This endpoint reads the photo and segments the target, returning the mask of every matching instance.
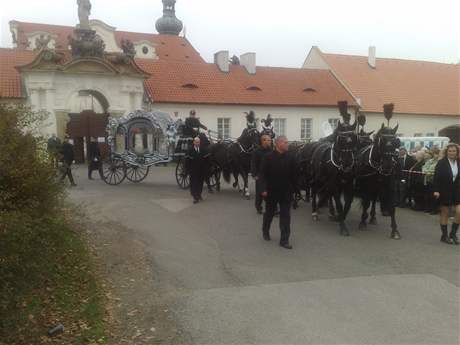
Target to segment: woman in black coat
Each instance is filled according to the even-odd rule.
[[[449,244],[460,244],[456,235],[459,227],[460,219],[460,148],[455,144],[448,144],[445,150],[444,159],[440,160],[436,167],[433,184],[434,195],[439,201],[441,208],[441,215],[440,224],[442,233],[441,242]],[[449,208],[451,207],[455,207],[455,216],[450,234],[448,236],[448,228]]]

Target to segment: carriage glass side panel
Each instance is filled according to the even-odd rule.
[[[153,153],[154,149],[153,145],[154,129],[150,122],[146,120],[141,119],[130,123],[128,130],[128,148],[130,152],[134,153],[139,156]]]
[[[115,138],[115,152],[118,154],[123,154],[126,150],[126,131],[124,127],[123,126],[119,126],[116,133]]]

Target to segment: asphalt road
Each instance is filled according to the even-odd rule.
[[[176,186],[173,168],[154,168],[145,182],[136,185],[128,182],[114,188],[99,180],[87,181],[85,168],[76,169],[78,187],[71,189],[71,198],[78,203],[83,203],[94,220],[117,222],[129,229],[148,246],[152,266],[158,282],[158,287],[167,299],[178,325],[194,344],[459,344],[459,262],[459,247],[444,245],[439,242],[438,218],[408,210],[398,210],[398,224],[402,237],[400,241],[390,240],[389,219],[378,217],[379,224],[364,232],[358,230],[359,204],[354,205],[348,223],[353,236],[346,238],[339,236],[337,224],[328,221],[325,216],[318,222],[312,221],[307,203],[292,213],[292,252],[278,247],[279,233],[276,220],[272,227],[272,242],[263,242],[261,234],[262,217],[255,214],[252,200],[246,201],[228,185],[220,194],[206,195],[203,203],[193,206],[189,194]]]

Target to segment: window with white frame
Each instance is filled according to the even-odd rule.
[[[312,119],[310,118],[304,118],[302,119],[301,120],[301,136],[300,136],[302,141],[307,141],[312,139]]]
[[[328,121],[334,131],[337,128],[340,120],[339,118],[332,118],[328,120]]]
[[[277,136],[286,136],[286,119],[284,118],[275,118],[273,122],[273,128],[276,135]]]
[[[217,121],[218,138],[221,139],[227,139],[230,137],[231,123],[231,118],[218,118]]]

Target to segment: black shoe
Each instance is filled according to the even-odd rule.
[[[447,236],[442,236],[440,240],[442,242],[448,244],[453,244],[453,242],[451,238]]]
[[[262,213],[263,215],[263,210],[261,209],[257,209],[257,213],[261,215]]]
[[[292,245],[291,245],[288,243],[280,243],[280,246],[286,249],[290,249],[289,250],[293,249]]]
[[[263,237],[263,239],[266,241],[271,241],[271,238],[269,234],[265,234],[264,232]]]
[[[451,240],[451,244],[460,245],[460,243],[456,235],[450,235],[449,239]]]
[[[193,204],[195,204],[199,203],[199,199],[194,199],[193,202]]]

